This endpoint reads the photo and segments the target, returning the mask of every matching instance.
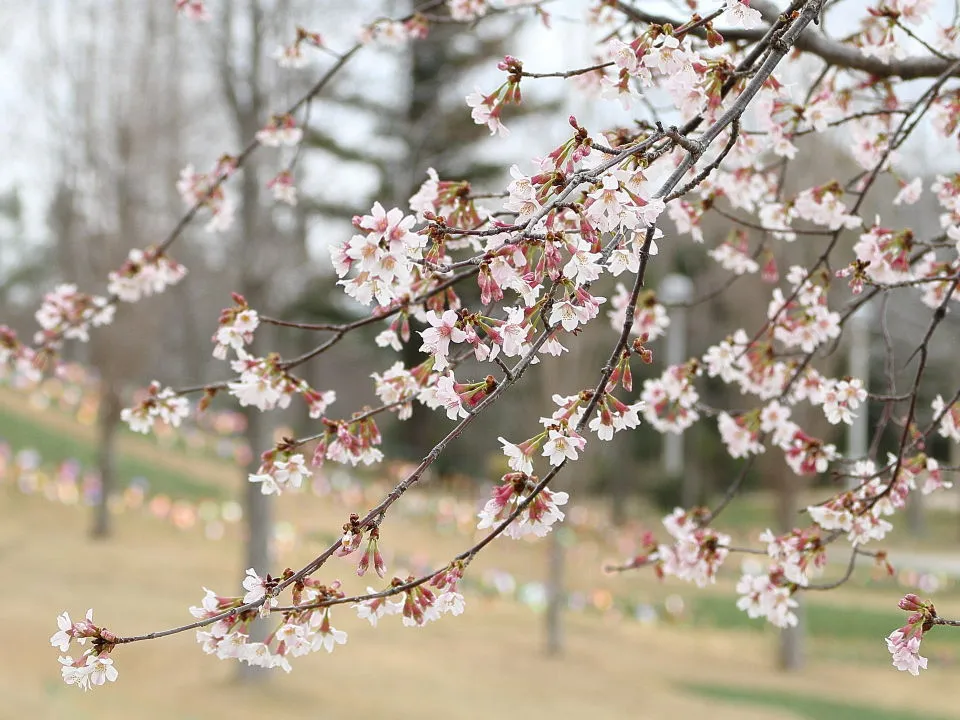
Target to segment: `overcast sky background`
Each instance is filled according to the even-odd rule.
[[[44,104],[59,82],[47,65],[46,50],[39,38],[39,28],[47,28],[51,38],[67,41],[88,29],[62,26],[54,0],[39,0],[34,4],[0,2],[0,20],[6,29],[0,55],[0,190],[19,186],[25,209],[25,232],[17,246],[1,248],[0,264],[26,244],[44,239],[45,231],[44,217],[56,165],[49,159],[57,136],[44,114]],[[552,116],[525,123],[511,123],[508,109],[505,122],[514,131],[509,139],[491,139],[486,146],[491,155],[503,160],[505,169],[515,161],[527,170],[531,158],[545,154],[570,134],[565,116],[571,111],[592,130],[630,121],[632,115],[620,109],[619,103],[586,97],[570,82],[552,79],[524,82],[524,96],[563,96],[569,109]],[[598,32],[585,28],[581,14],[590,3],[580,0],[564,0],[550,4],[554,31],[546,31],[540,23],[528,22],[524,31],[510,42],[511,53],[521,58],[530,71],[551,71],[590,64]],[[904,150],[901,168],[908,174],[956,170],[959,157],[956,150],[923,129]],[[847,0],[834,6],[826,24],[834,37],[855,32],[866,3],[859,0]],[[397,85],[390,82],[390,63],[383,63],[378,52],[357,58],[355,72],[370,77],[371,91],[381,95]],[[335,47],[348,46],[344,35],[363,20],[377,15],[342,14],[309,25],[323,34]],[[932,39],[935,23],[949,21],[953,12],[953,0],[941,0],[927,23],[917,30],[921,36]],[[503,77],[492,65],[482,77],[463,78],[461,92],[464,97],[478,85],[489,92]],[[365,185],[371,181],[355,171],[333,183],[323,182],[325,192],[350,192],[354,184]],[[222,152],[236,152],[237,148],[223,146],[222,138],[210,138],[208,158],[197,158],[196,165],[201,168]],[[644,3],[645,7],[681,19],[686,11],[669,2]],[[339,122],[344,132],[362,136],[367,130],[363,123]],[[201,24],[187,30],[201,39],[206,26]],[[315,75],[325,59],[300,72]],[[789,73],[780,73],[786,83],[796,79]],[[212,8],[224,0],[209,0]],[[911,42],[913,53],[923,50]],[[304,192],[321,190],[306,185]],[[465,118],[470,112],[464,102]],[[159,239],[147,238],[145,244]]]

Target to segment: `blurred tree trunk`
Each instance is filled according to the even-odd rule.
[[[100,477],[100,493],[94,509],[91,537],[95,539],[104,539],[110,536],[112,531],[109,507],[109,499],[116,486],[115,449],[117,432],[119,428],[120,416],[122,405],[117,386],[105,377],[100,384],[98,417],[97,421],[98,435],[98,469]]]
[[[245,144],[264,124],[265,90],[262,73],[264,29],[262,25],[263,13],[259,0],[250,0],[246,3],[225,3],[223,9],[219,65],[220,83],[238,142]],[[236,219],[240,246],[235,256],[239,271],[238,290],[251,306],[262,312],[267,311],[266,281],[274,266],[267,254],[278,255],[280,248],[266,248],[267,223],[260,215],[270,212],[261,207],[261,182],[258,156],[254,155],[247,160],[240,174],[240,207]],[[245,568],[253,568],[261,577],[271,570],[270,546],[272,526],[271,496],[263,495],[257,486],[247,481],[248,473],[258,470],[260,457],[270,441],[267,421],[257,407],[248,407],[243,409],[248,425],[244,435],[251,452],[251,459],[241,478],[245,503],[244,514],[246,535]],[[242,682],[264,681],[270,672],[264,668],[241,663],[237,675]],[[269,347],[268,328],[260,327],[249,352],[256,356]],[[258,618],[250,626],[250,642],[262,642],[267,637],[267,624]]]
[[[799,504],[798,499],[800,479],[781,463],[777,475],[779,482],[777,490],[777,515],[779,530],[783,533],[795,528]],[[780,631],[778,654],[778,667],[785,671],[796,671],[802,669],[804,662],[804,647],[805,625],[802,605],[794,609],[799,621],[796,627],[786,628]],[[798,596],[794,596],[795,601],[802,602]]]
[[[549,555],[547,593],[548,600],[545,615],[546,645],[546,653],[551,656],[558,656],[563,654],[564,646],[564,636],[562,620],[562,615],[565,594],[564,577],[566,558],[565,554],[566,550],[562,535],[564,528],[555,526],[553,531],[549,534],[548,551]]]

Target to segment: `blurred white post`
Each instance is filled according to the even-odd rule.
[[[849,351],[849,375],[861,379],[865,390],[869,391],[872,326],[876,318],[874,306],[870,303],[866,303],[858,309],[850,319],[850,329],[851,339]],[[859,409],[848,431],[847,457],[851,459],[865,457],[869,451],[870,431],[868,412],[868,403],[864,402]],[[857,478],[847,478],[847,488],[851,489],[859,485]]]
[[[699,487],[692,475],[684,474],[683,434],[666,433],[663,437],[663,469],[668,478],[681,482],[681,506],[687,508],[696,503]],[[686,360],[687,344],[687,307],[674,307],[667,310],[670,321],[665,340],[665,365],[673,365],[682,363]],[[678,274],[670,274],[662,280],[657,297],[660,302],[668,305],[690,302],[693,297],[694,285],[689,277]]]

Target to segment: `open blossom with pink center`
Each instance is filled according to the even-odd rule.
[[[579,285],[591,283],[599,277],[602,271],[602,267],[598,262],[601,257],[601,253],[591,252],[592,244],[581,239],[567,264],[563,268],[564,276],[572,280]]]
[[[115,682],[118,676],[118,670],[114,667],[112,658],[95,654],[89,651],[75,660],[69,656],[58,658],[61,665],[61,672],[64,682],[69,685],[75,685],[84,691],[103,685],[107,682]]]
[[[559,324],[566,332],[572,332],[580,325],[589,321],[588,312],[586,308],[582,306],[576,305],[568,298],[554,303],[549,320],[550,324]]]
[[[558,466],[566,460],[577,461],[579,452],[583,451],[587,441],[573,429],[568,427],[558,429],[554,428],[548,429],[548,440],[544,443],[542,455],[548,458],[551,465]]]
[[[533,457],[539,445],[535,438],[516,445],[506,440],[501,436],[497,439],[502,443],[504,455],[508,458],[508,466],[515,471],[531,475],[533,472]]]
[[[519,356],[527,352],[529,348],[529,339],[532,332],[532,328],[528,321],[523,307],[508,307],[506,311],[507,317],[497,329],[499,346],[504,356],[509,357]]]
[[[639,269],[641,257],[643,253],[643,246],[645,242],[645,233],[636,232],[628,239],[621,240],[610,254],[607,264],[608,271],[614,278],[625,272],[636,273]],[[656,240],[663,237],[662,229],[656,228],[648,250],[648,255],[653,256],[658,254],[658,248]]]
[[[270,614],[270,609],[279,605],[279,598],[270,595],[275,583],[269,575],[265,578],[260,577],[256,572],[254,568],[248,568],[243,583],[243,588],[247,591],[243,598],[243,603],[246,604],[256,602],[266,599],[260,607],[260,613],[261,617],[265,617]]]
[[[229,308],[221,312],[221,316],[217,331],[211,340],[216,343],[213,355],[219,359],[226,359],[228,348],[238,352],[253,341],[253,335],[260,323],[259,316],[256,311],[246,306],[244,301],[243,306],[238,308]]]
[[[433,388],[434,392],[434,397],[439,406],[443,407],[447,414],[448,419],[455,420],[466,418],[469,414],[463,402],[463,398],[457,388],[458,384],[453,374],[451,373],[438,378]]]
[[[911,205],[916,203],[919,199],[922,193],[922,178],[918,177],[908,183],[901,182],[901,187],[893,201],[893,205]]]
[[[599,439],[608,441],[612,440],[616,432],[627,429],[634,429],[640,424],[639,413],[643,408],[643,401],[628,405],[622,402],[609,393],[604,393],[597,412],[588,424],[589,429],[597,433]]]
[[[346,644],[348,637],[346,632],[338,630],[330,625],[330,611],[327,607],[323,611],[313,644],[315,650],[323,649],[331,654],[336,646]]]
[[[312,472],[307,468],[302,454],[295,454],[284,461],[276,461],[269,465],[261,468],[258,473],[249,475],[249,483],[261,483],[261,492],[265,495],[275,494],[280,495],[284,490],[299,489],[305,480],[312,476]]]
[[[420,349],[432,354],[435,359],[435,368],[440,372],[448,367],[447,357],[450,352],[450,343],[462,343],[467,336],[463,329],[457,326],[459,319],[456,310],[448,309],[442,315],[432,310],[427,313],[426,318],[431,327],[419,333],[424,340]]]
[[[858,409],[861,403],[867,399],[867,392],[864,388],[862,381],[858,378],[850,378],[842,381],[827,381],[823,390],[823,411],[828,421],[832,424],[844,423],[850,425],[856,416],[853,411]]]

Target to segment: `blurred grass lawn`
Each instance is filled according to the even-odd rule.
[[[241,590],[240,537],[235,527],[219,542],[205,541],[198,530],[181,532],[160,521],[138,514],[118,515],[115,540],[99,545],[85,539],[88,512],[21,495],[9,487],[0,489],[0,570],[10,586],[2,615],[8,633],[0,651],[0,718],[173,718],[348,717],[421,718],[439,713],[451,718],[670,718],[874,718],[878,720],[960,718],[950,687],[960,648],[960,633],[936,632],[923,644],[932,666],[917,679],[891,669],[882,638],[903,619],[895,607],[897,592],[850,587],[808,598],[804,604],[810,631],[807,669],[787,676],[773,669],[777,631],[734,607],[735,566],[706,592],[677,582],[658,583],[646,572],[604,577],[599,566],[616,552],[602,542],[583,543],[569,550],[568,588],[584,590],[601,589],[659,604],[670,594],[681,594],[689,608],[677,624],[652,626],[581,613],[566,615],[567,652],[561,660],[542,655],[541,619],[524,605],[468,594],[468,612],[422,629],[403,628],[397,620],[374,630],[345,607],[334,612],[334,626],[350,632],[350,642],[328,658],[326,653],[300,659],[291,675],[274,674],[264,687],[242,688],[231,683],[236,666],[202,655],[191,634],[120,648],[115,654],[120,683],[85,694],[60,682],[55,650],[48,643],[58,613],[66,609],[75,617],[94,606],[96,620],[122,635],[160,629],[189,621],[187,607],[200,601],[203,585],[227,595]],[[175,455],[141,437],[122,437],[120,472],[151,471],[152,490],[183,497],[233,496],[241,474],[228,464]],[[47,459],[92,458],[92,429],[78,426],[68,418],[0,403],[0,435],[16,447],[33,446]],[[281,497],[276,516],[294,522],[305,539],[278,562],[297,568],[320,550],[320,541],[343,523],[349,510],[328,499],[302,495]],[[382,527],[383,545],[400,554],[439,564],[470,543],[469,536],[438,532],[431,522],[390,515]],[[470,567],[471,576],[495,568],[513,573],[521,582],[542,577],[546,567],[546,542],[497,541]],[[350,592],[367,585],[353,576],[351,560],[334,559],[323,578],[343,577]],[[960,615],[957,591],[937,603],[944,614]],[[763,520],[747,511],[749,522]]]
[[[0,653],[0,717],[74,720],[155,719],[298,717],[324,718],[371,717],[420,719],[436,715],[454,718],[666,718],[761,719],[866,717],[862,715],[810,715],[816,704],[797,704],[792,698],[828,700],[857,707],[901,711],[902,715],[873,715],[879,718],[960,718],[953,694],[954,668],[936,663],[918,679],[895,671],[885,663],[841,663],[815,654],[804,671],[786,676],[772,668],[774,635],[703,627],[655,626],[570,614],[566,620],[567,652],[561,660],[543,657],[539,617],[517,603],[468,596],[467,613],[418,629],[403,628],[397,619],[373,630],[345,608],[334,611],[333,625],[351,634],[346,646],[298,660],[291,675],[273,674],[263,688],[237,688],[231,681],[235,666],[201,654],[191,633],[116,649],[119,683],[85,694],[60,682],[55,650],[48,645],[57,614],[67,608],[76,617],[92,605],[96,620],[118,633],[129,634],[165,628],[190,620],[186,607],[199,601],[203,584],[223,593],[240,591],[236,536],[217,542],[201,541],[199,532],[180,532],[154,519],[124,515],[117,517],[117,540],[99,545],[85,539],[85,512],[12,493],[8,487],[0,496],[0,570],[11,587],[4,602],[5,636]],[[731,689],[723,701],[686,686],[692,682]],[[511,555],[512,544],[495,542],[492,555]],[[755,700],[764,693],[783,693],[784,701]],[[330,567],[331,574],[350,572],[342,559]],[[879,659],[886,655],[879,637],[870,643]],[[398,528],[394,542],[408,539]],[[743,688],[749,697],[735,695],[733,688]]]

